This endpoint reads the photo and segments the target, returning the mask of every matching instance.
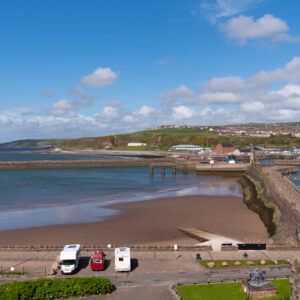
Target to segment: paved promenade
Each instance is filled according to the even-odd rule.
[[[289,204],[294,203],[295,203],[296,207],[296,208],[300,213],[300,194],[295,188],[288,178],[284,176],[278,171],[278,167],[267,167],[263,168],[263,170],[265,174],[267,174],[273,187],[276,192],[280,194],[280,196],[286,199]]]
[[[168,251],[131,251],[133,271],[129,274],[153,274],[188,273],[208,270],[196,262],[196,253],[200,253],[202,260],[244,260],[243,255],[245,251],[224,251],[220,252],[200,251],[182,251],[178,252]],[[22,272],[24,266],[25,276],[12,276],[4,275],[0,276],[0,282],[9,281],[13,279],[44,277],[50,268],[59,254],[59,251],[47,252],[41,251],[37,252],[15,251],[0,251],[0,266],[3,271],[9,271],[10,267],[14,267],[15,271]],[[105,271],[97,273],[91,271],[89,263],[93,252],[87,252],[83,251],[81,255],[81,265],[79,271],[73,276],[92,276],[96,275],[103,276],[115,276],[121,273],[116,273],[114,269],[113,252],[106,252],[107,264]],[[247,260],[254,260],[269,259],[274,260],[285,259],[294,260],[300,258],[300,249],[296,251],[246,251],[248,255]],[[59,274],[55,276],[61,278],[66,276]]]
[[[113,294],[105,296],[99,296],[89,297],[85,299],[114,299],[131,300],[138,299],[149,300],[153,299],[162,300],[170,300],[175,298],[170,288],[173,285],[180,283],[186,284],[216,282],[239,281],[249,276],[250,268],[237,268],[219,269],[211,270],[204,267],[196,261],[196,253],[200,253],[202,259],[209,260],[224,260],[228,259],[243,260],[245,251],[227,251],[221,252],[199,251],[180,251],[176,252],[170,251],[132,251],[132,272],[128,273],[117,273],[114,269],[113,252],[109,250],[106,254],[107,261],[106,270],[99,272],[93,272],[90,268],[90,259],[92,252],[83,251],[79,271],[75,274],[70,276],[81,276],[86,277],[93,276],[110,278],[117,289]],[[25,275],[0,275],[0,283],[16,280],[27,280],[45,277],[52,278],[65,278],[70,277],[59,274],[52,276],[45,276],[53,263],[59,254],[59,251],[0,251],[0,267],[5,271],[9,271],[12,266],[17,271],[22,272],[24,267]],[[289,259],[292,261],[300,257],[300,249],[296,251],[247,251],[248,256],[247,260],[268,259]],[[279,266],[262,267],[266,272],[268,278],[286,278],[290,276],[290,266],[286,265]]]

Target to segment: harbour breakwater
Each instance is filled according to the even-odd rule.
[[[270,236],[270,243],[276,245],[285,246],[300,247],[299,235],[300,229],[300,213],[286,199],[276,192],[267,175],[261,170],[250,166],[247,171],[239,181],[243,188],[244,200],[248,208],[259,214],[261,219],[265,225]]]
[[[300,166],[300,160],[275,160],[270,163],[273,165],[278,165],[293,166]]]
[[[238,181],[241,185],[243,190],[244,198],[244,202],[250,210],[258,214],[260,218],[263,222],[267,230],[270,237],[271,237],[275,234],[279,227],[279,221],[277,216],[281,214],[280,213],[278,207],[271,203],[268,203],[259,197],[257,189],[258,184],[255,184],[253,180],[247,175],[243,175]]]
[[[165,159],[114,159],[112,160],[51,160],[29,161],[4,161],[0,162],[0,170],[12,170],[35,169],[50,169],[73,168],[110,168],[114,167],[118,168],[123,167],[146,167],[150,166],[154,162],[161,164],[173,162]]]
[[[214,175],[219,174],[219,175],[226,174],[243,174],[246,170],[249,164],[244,163],[233,165],[226,163],[217,163],[213,165],[207,163],[205,164],[200,164],[198,160],[182,158],[151,158],[145,159],[139,158],[141,159],[122,159],[100,160],[49,160],[27,161],[0,161],[0,170],[12,170],[35,169],[52,169],[75,168],[111,168],[134,167],[150,167],[150,173],[152,168],[162,168],[162,170],[167,167],[173,168],[185,171],[197,171],[197,173]]]

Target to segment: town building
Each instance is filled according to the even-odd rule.
[[[147,146],[147,144],[146,143],[132,142],[130,143],[128,143],[128,147],[136,147]]]
[[[213,150],[214,153],[218,153],[223,154],[233,153],[235,150],[235,149],[232,143],[220,143],[222,144],[218,144]]]
[[[203,149],[203,147],[195,145],[178,145],[174,146],[171,146],[169,150],[170,151],[202,151]]]

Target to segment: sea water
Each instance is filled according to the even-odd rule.
[[[289,174],[288,176],[291,181],[297,186],[300,186],[300,166],[298,166],[298,171],[297,173]],[[261,163],[264,164],[270,164],[272,160],[279,160],[277,159],[263,159],[258,161]]]
[[[47,152],[47,148],[39,148],[39,151],[36,150],[36,148],[18,148],[20,149],[12,148],[0,148],[0,161],[26,161],[49,160],[95,160],[116,159],[120,159],[125,158],[120,156],[112,156],[100,155],[92,152],[85,154],[84,153],[80,154],[73,154],[69,152],[65,152],[55,153]]]
[[[186,175],[179,171],[173,176],[171,170],[167,168],[165,176],[161,176],[160,169],[156,169],[152,178],[149,174],[149,169],[145,167],[133,167],[131,168],[94,168],[72,169],[45,169],[23,170],[0,170],[0,230],[32,227],[37,226],[98,221],[102,219],[120,212],[105,206],[117,203],[147,200],[158,198],[197,195],[242,196],[241,187],[237,184],[232,184],[232,179],[226,179],[215,176],[197,176],[195,172],[190,172]],[[8,160],[12,157],[16,160],[38,160],[46,154],[39,154],[21,151],[7,153],[0,151],[0,160]],[[86,159],[87,155],[70,155],[64,156],[57,154],[54,159]],[[222,180],[224,184],[218,185],[213,184]],[[100,157],[104,159],[109,157]]]

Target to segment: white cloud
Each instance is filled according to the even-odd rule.
[[[229,21],[221,25],[221,29],[229,39],[237,40],[241,44],[245,44],[247,40],[262,39],[262,38],[271,40],[274,42],[286,42],[299,41],[299,37],[293,37],[288,34],[289,28],[285,21],[275,17],[271,14],[267,14],[262,17],[256,20],[251,16],[240,15],[240,16],[231,18]]]
[[[157,108],[144,105],[132,110],[126,109],[122,100],[111,100],[99,113],[87,115],[80,114],[81,106],[89,103],[79,103],[80,99],[73,101],[62,99],[54,103],[44,112],[36,112],[33,108],[27,107],[14,108],[10,110],[0,111],[0,134],[2,141],[23,138],[69,138],[85,136],[95,136],[131,132],[151,127],[170,124],[187,125],[214,125],[250,122],[299,121],[300,111],[300,57],[295,57],[283,67],[272,70],[258,72],[249,78],[231,77],[213,78],[194,91],[183,85],[171,90],[165,94],[173,101],[167,102],[162,98],[164,104]],[[198,99],[198,102],[187,103],[186,98]],[[273,87],[276,82],[276,89]]]
[[[231,92],[221,92],[215,91],[217,92],[208,93],[204,93],[199,96],[199,102],[201,105],[204,104],[223,104],[236,103],[240,102],[242,96]]]
[[[76,98],[74,97],[79,97],[83,95],[84,93],[84,91],[82,87],[80,86],[76,86],[78,87],[72,88],[69,92],[70,96]]]
[[[296,118],[297,116],[298,118],[300,114],[300,110],[299,109],[297,110],[285,109],[281,109],[278,111],[278,115],[275,118],[275,120],[284,120],[284,121]]]
[[[97,96],[87,94],[83,94],[80,98],[72,102],[72,104],[79,108],[81,106],[83,106],[88,107],[92,105],[94,101],[97,97]]]
[[[145,105],[143,106],[139,109],[138,113],[143,116],[147,116],[154,111],[154,109],[148,106]]]
[[[249,102],[254,101],[279,103],[283,103],[282,97],[286,98],[299,93],[299,88],[297,83],[300,83],[300,57],[295,57],[282,68],[268,71],[262,71],[250,77],[245,79],[237,77],[221,78],[214,78],[206,83],[201,85],[198,92],[199,96],[199,104],[209,104],[213,105],[220,104],[227,104]],[[274,82],[279,83],[287,83],[281,90],[270,90],[270,88]]]
[[[284,97],[296,96],[300,96],[300,86],[295,84],[286,84],[282,89],[275,91],[274,92],[274,93]]]
[[[99,115],[99,116],[103,118],[113,119],[119,117],[119,113],[117,108],[109,106],[105,106],[102,111]]]
[[[268,0],[203,0],[200,5],[200,9],[203,15],[212,23],[217,23],[218,19],[230,17],[241,13],[255,6],[262,4]]]
[[[1,115],[0,113],[0,124],[5,125],[10,124],[8,123],[12,123],[9,118],[5,113],[4,111]]]
[[[28,115],[32,115],[34,113],[34,109],[31,107],[18,107],[20,108],[15,108],[15,109],[8,112],[7,110],[7,114],[9,114],[11,116]]]
[[[56,117],[74,117],[75,115],[75,109],[74,105],[67,100],[66,99],[62,99],[54,103],[48,108],[47,113],[48,115]]]
[[[159,93],[158,98],[162,99],[167,103],[175,103],[173,104],[179,103],[190,104],[195,103],[195,93],[184,85],[180,85],[179,87],[170,90],[165,94],[160,94]]]
[[[109,68],[97,68],[92,74],[85,76],[81,77],[81,82],[92,88],[97,88],[109,85],[112,85],[119,75],[119,73],[116,73]]]
[[[300,86],[295,84],[286,84],[284,87],[279,90],[272,91],[271,94],[275,96],[279,97],[278,104],[279,107],[284,107],[288,109],[299,109],[300,107]]]
[[[207,115],[212,114],[212,110],[209,106],[207,107],[206,107],[200,111],[200,115],[203,116],[209,116]]]
[[[200,85],[199,89],[193,92],[199,99],[198,105],[205,107],[198,113],[196,110],[191,118],[193,119],[199,114],[201,121],[213,124],[216,122],[230,123],[230,120],[236,122],[264,122],[277,120],[279,121],[292,120],[297,121],[297,114],[300,110],[300,57],[295,57],[283,67],[268,71],[261,71],[248,78],[235,77],[213,78],[205,84]],[[276,90],[271,88],[274,83],[283,85],[282,89]],[[177,115],[173,113],[173,116],[179,120]],[[220,113],[225,108],[225,113]],[[234,116],[229,114],[234,112]]]
[[[256,20],[251,16],[246,16],[241,14],[255,7],[269,2],[271,0],[202,0],[200,6],[200,11],[205,18],[212,24],[218,26],[228,39],[236,41],[241,45],[243,45],[249,40],[255,40],[259,39],[263,46],[274,46],[280,42],[300,42],[300,37],[289,34],[289,27],[285,21],[270,14],[266,14],[262,17]]]
[[[250,102],[246,102],[241,104],[241,109],[246,112],[260,112],[264,109],[265,105],[259,101],[252,101]]]
[[[180,105],[182,106],[179,106],[173,107],[173,118],[176,120],[185,119],[193,117],[195,114],[196,113],[195,110],[190,108],[186,106]]]
[[[135,120],[133,116],[131,115],[125,115],[123,118],[124,121],[126,122],[133,123]]]
[[[259,82],[263,84],[271,82],[284,81],[290,81],[291,83],[295,83],[300,82],[300,57],[294,57],[291,61],[287,63],[284,67],[269,71],[262,71],[256,74],[250,78],[252,80],[257,83]]]
[[[125,104],[126,103],[122,100],[111,100],[107,102],[107,105],[113,107],[119,107]]]
[[[211,80],[201,87],[204,90],[213,91],[217,91],[221,90],[225,92],[232,92],[234,88],[234,91],[238,91],[244,89],[245,87],[244,81],[242,78],[238,77],[224,77],[222,78],[212,78]]]

